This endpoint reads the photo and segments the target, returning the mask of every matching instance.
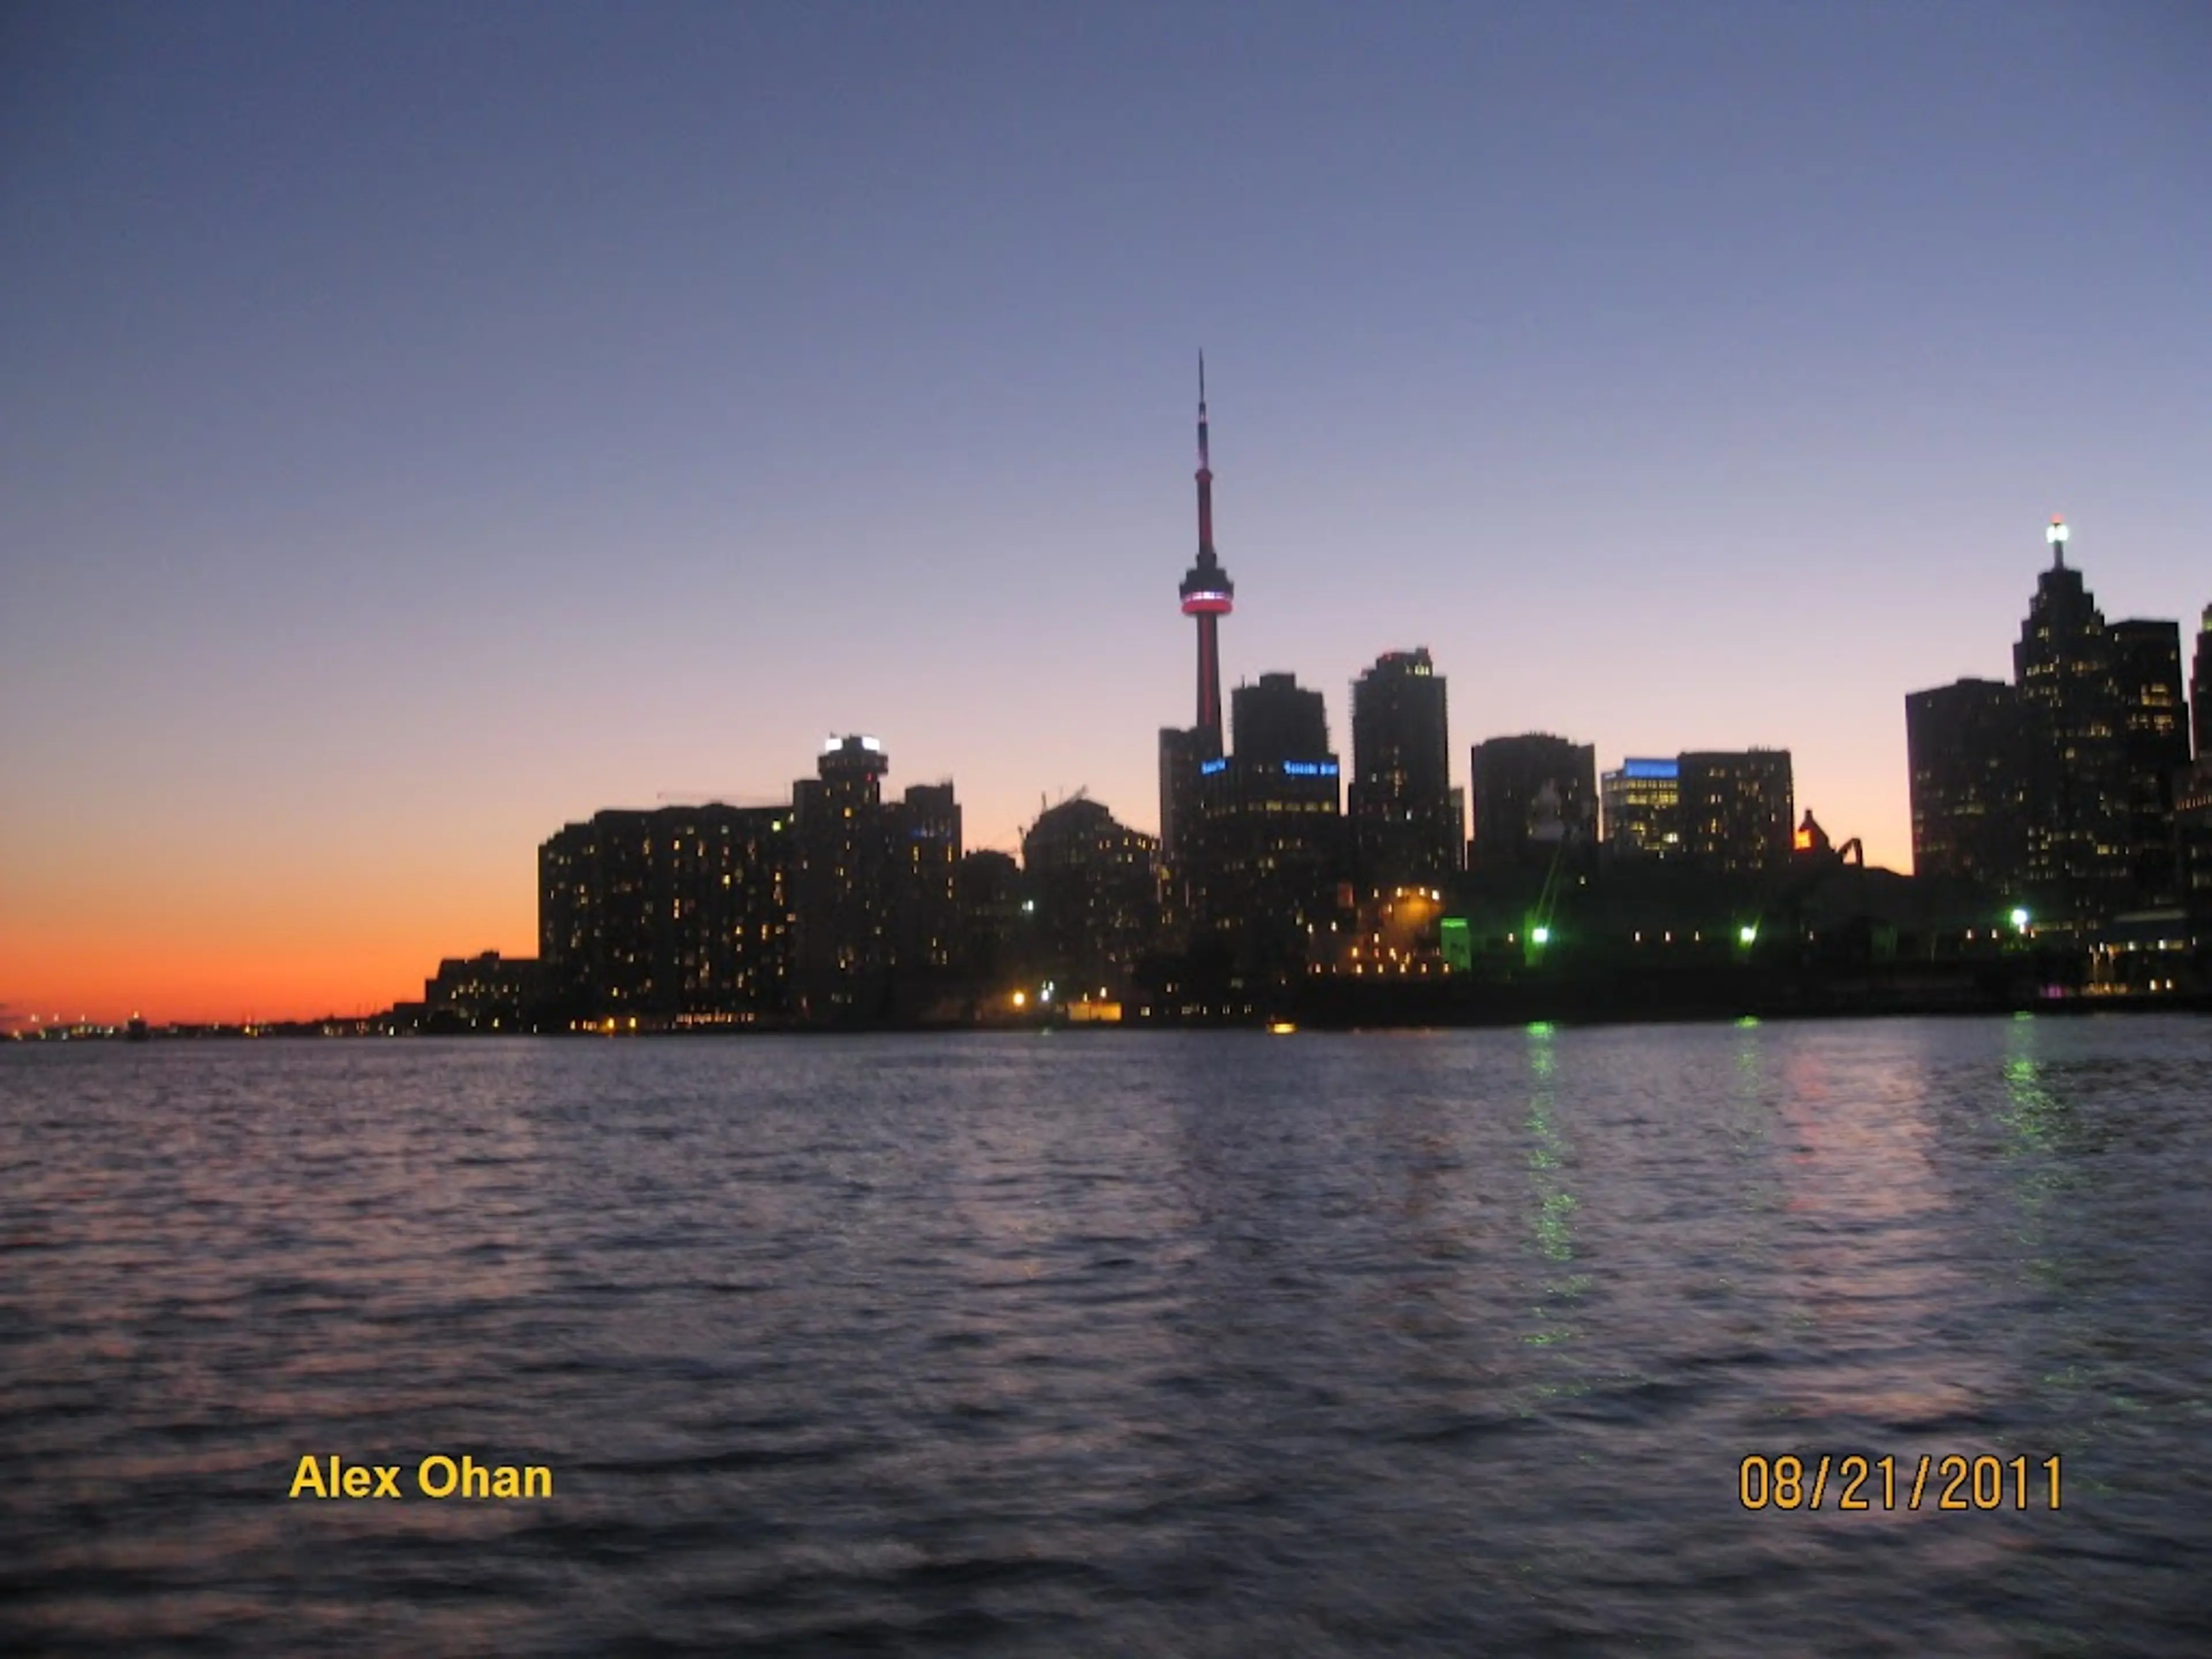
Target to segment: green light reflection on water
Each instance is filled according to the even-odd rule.
[[[1534,1022],[1526,1028],[1531,1086],[1526,1126],[1528,1137],[1527,1158],[1534,1202],[1530,1223],[1538,1249],[1547,1262],[1566,1264],[1575,1261],[1577,1247],[1571,1222],[1579,1202],[1562,1180],[1568,1149],[1555,1119],[1554,1081],[1558,1067],[1555,1028],[1548,1022]],[[1537,1325],[1522,1338],[1528,1345],[1552,1348],[1573,1342],[1580,1334],[1577,1325],[1563,1316],[1590,1287],[1589,1274],[1570,1273],[1539,1280],[1539,1303],[1530,1310]]]

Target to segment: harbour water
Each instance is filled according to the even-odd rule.
[[[2212,1650],[2212,1020],[2142,1016],[1364,1034],[1073,1034],[734,1040],[191,1042],[0,1047],[0,1646],[40,1653],[684,1654],[2166,1654]],[[426,1496],[425,1459],[548,1470],[551,1497]],[[290,1495],[331,1459],[389,1470],[399,1498]],[[1871,1475],[1842,1509],[1847,1455],[1895,1459],[1893,1497]],[[1795,1508],[1772,1459],[1804,1460]]]

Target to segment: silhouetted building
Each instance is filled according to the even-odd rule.
[[[1971,678],[1909,695],[1905,698],[1914,874],[1920,877],[1972,880],[2008,896],[2024,892],[2027,876],[2028,724],[2015,688],[2006,683]]]
[[[955,892],[957,912],[955,961],[958,973],[978,995],[988,997],[1008,992],[1033,977],[1034,907],[1017,860],[1009,854],[994,850],[980,850],[963,855],[956,867]]]
[[[2028,787],[2027,871],[2038,915],[2090,924],[2110,915],[2127,902],[2134,867],[2123,711],[2111,635],[2079,572],[2063,563],[2068,530],[2055,520],[2048,533],[2054,562],[2041,574],[2014,651],[2015,682],[2032,724],[2033,746]]]
[[[1692,862],[1714,873],[1734,878],[1757,876],[1784,867],[1790,856],[1795,811],[1791,759],[1789,750],[1753,749],[1747,751],[1687,751],[1679,757],[1680,807],[1685,853]]]
[[[665,1024],[713,1018],[755,1019],[783,1012],[788,998],[796,849],[789,809],[707,804],[641,811],[609,810],[562,829],[541,845],[539,858],[540,957],[548,992],[583,1018],[635,1017]]]
[[[421,1022],[424,1029],[477,1031],[523,1030],[544,1000],[545,981],[540,962],[535,958],[503,957],[496,951],[485,951],[476,957],[443,959],[434,977],[426,981]]]
[[[1610,856],[1662,859],[1680,858],[1683,849],[1680,807],[1680,765],[1677,758],[1629,758],[1618,769],[1604,773],[1601,784],[1602,842]]]
[[[2212,936],[2212,759],[2199,758],[2177,779],[2174,823],[2177,858],[2177,884],[2180,900],[2200,930],[2200,940]]]
[[[901,802],[884,803],[880,787],[890,761],[878,740],[858,735],[830,739],[817,762],[817,776],[793,785],[797,855],[793,1005],[809,1021],[872,1021],[913,1010],[898,999],[949,969],[956,921],[954,872],[960,856],[960,814],[950,784],[911,787]]]
[[[2201,929],[2200,940],[2212,932],[2212,605],[2203,611],[2195,647],[2190,690],[2196,753],[2192,765],[2176,780],[2175,825],[2178,884],[2181,899]]]
[[[2064,562],[2069,529],[2055,518],[2047,532],[2052,562],[2040,575],[2015,647],[2013,685],[1971,679],[1907,697],[1917,874],[1965,877],[2024,900],[2043,929],[2094,930],[2129,908],[2171,900],[2177,889],[2176,794],[2188,747],[2179,626],[2172,622],[2106,622],[2078,571]]]
[[[2113,623],[2109,629],[2119,707],[2132,899],[2137,903],[2169,902],[2175,892],[2174,810],[2176,786],[2190,759],[2190,738],[2183,688],[2179,626],[2176,622],[2132,620]]]
[[[1544,733],[1487,739],[1470,751],[1474,824],[1469,867],[1516,861],[1534,852],[1547,858],[1561,843],[1584,844],[1596,840],[1598,801],[1594,747]]]
[[[798,832],[795,951],[797,1006],[810,1018],[876,1018],[889,1012],[889,981],[894,959],[890,914],[891,848],[880,791],[889,757],[875,738],[855,735],[830,739],[817,761],[817,776],[793,784],[793,810]]]
[[[1156,840],[1116,822],[1104,805],[1079,796],[1044,810],[1024,836],[1023,858],[1028,892],[1033,899],[1040,975],[1068,1000],[1094,993],[1101,998],[1117,998],[1127,989],[1135,963],[1157,942],[1160,915]]]
[[[1349,872],[1340,804],[1339,760],[1328,747],[1323,702],[1320,692],[1299,687],[1288,673],[1270,673],[1232,692],[1234,754],[1201,763],[1197,799],[1198,819],[1189,865],[1194,939],[1225,942],[1247,976],[1271,980],[1304,969],[1310,932],[1334,917]]]
[[[2201,759],[2212,758],[2212,605],[2208,605],[2203,611],[2195,647],[2189,694],[2193,722],[2195,755]]]
[[[1385,653],[1354,683],[1352,690],[1353,775],[1347,792],[1357,880],[1369,892],[1440,886],[1458,866],[1461,835],[1449,777],[1446,682],[1436,673],[1427,648]]]
[[[1188,849],[1186,842],[1196,819],[1196,800],[1200,765],[1208,759],[1200,733],[1194,729],[1163,727],[1158,733],[1161,857],[1172,867],[1179,872]]]
[[[953,968],[957,951],[957,912],[956,876],[962,853],[962,817],[951,783],[908,786],[899,802],[886,808],[893,849],[891,911],[895,966],[905,979],[944,975]]]
[[[1239,684],[1232,694],[1235,757],[1246,762],[1276,763],[1313,761],[1330,756],[1323,696],[1319,690],[1297,686],[1294,675],[1285,672],[1262,673],[1256,684]],[[1331,795],[1337,793],[1335,784],[1329,785]]]

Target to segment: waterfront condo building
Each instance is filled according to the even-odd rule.
[[[1791,756],[1788,750],[1753,749],[1741,751],[1689,751],[1678,757],[1680,808],[1684,850],[1691,862],[1711,872],[1729,877],[1754,877],[1784,868],[1790,855],[1795,813]]]
[[[1095,994],[1105,1000],[1126,994],[1139,959],[1158,944],[1161,917],[1157,840],[1118,823],[1105,805],[1079,795],[1043,811],[1023,837],[1023,862],[1039,978],[1055,985],[1066,999]]]
[[[574,1014],[647,1019],[657,1024],[751,1020],[782,1013],[788,996],[796,849],[789,809],[714,804],[606,811],[556,832],[539,849],[540,960],[547,990]]]
[[[961,853],[961,815],[950,783],[911,787],[900,801],[885,802],[881,785],[890,762],[880,741],[867,735],[830,738],[817,762],[817,776],[793,784],[796,860],[793,1002],[799,1016],[811,1023],[872,1022],[895,1014],[897,994],[927,984],[950,969],[957,927],[955,875]]]

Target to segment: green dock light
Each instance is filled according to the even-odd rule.
[[[1539,925],[1532,929],[1530,935],[1531,942],[1540,948],[1548,944],[1550,938],[1550,929],[1547,926]]]
[[[2009,920],[2016,930],[2023,934],[2027,931],[2031,920],[2030,913],[2027,908],[2016,907],[2010,911]]]
[[[1758,927],[1754,924],[1745,924],[1739,928],[1738,938],[1741,945],[1748,947],[1755,942],[1758,933]]]

